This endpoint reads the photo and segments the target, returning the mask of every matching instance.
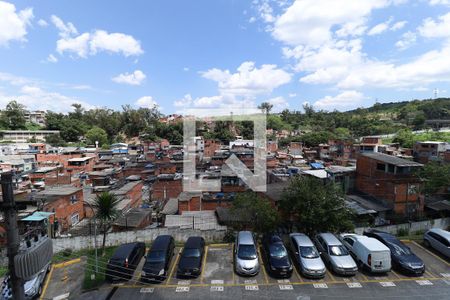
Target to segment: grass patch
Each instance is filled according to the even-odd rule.
[[[4,277],[8,272],[8,267],[2,266],[0,266],[0,277]]]
[[[96,275],[95,273],[95,251],[93,250],[88,251],[87,255],[87,262],[85,270],[83,285],[83,289],[86,290],[93,289],[99,286],[104,283],[105,279],[105,274],[106,268],[108,261],[114,252],[117,247],[106,247],[105,250],[105,255],[102,255],[101,249],[99,249],[98,266],[98,272]],[[95,279],[91,279],[91,275],[95,275]]]

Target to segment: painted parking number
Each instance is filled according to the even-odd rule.
[[[246,285],[245,288],[245,290],[252,291],[258,291],[259,289],[258,285]]]
[[[176,292],[189,292],[190,288],[189,286],[180,286],[176,288]]]
[[[152,293],[154,292],[154,288],[141,288],[140,291],[140,293]]]
[[[280,290],[293,290],[293,286],[288,284],[286,285],[279,285]]]

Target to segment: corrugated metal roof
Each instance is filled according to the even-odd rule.
[[[368,152],[370,153],[363,153],[360,155],[371,158],[375,160],[380,161],[397,166],[404,167],[412,166],[413,167],[419,167],[423,166],[422,164],[412,161],[393,156],[382,153],[372,152]]]

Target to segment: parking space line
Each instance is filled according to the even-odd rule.
[[[429,254],[436,258],[447,265],[448,266],[450,266],[450,263],[449,263],[442,258],[432,252],[419,244],[417,242],[413,241],[411,242],[414,244],[425,251]]]
[[[304,282],[303,278],[301,277],[296,268],[297,267],[293,265],[293,269],[295,270],[293,270],[296,276],[300,282]]]
[[[46,291],[47,289],[52,276],[54,268],[53,267],[52,265],[51,268],[44,285],[41,295],[39,299],[41,300],[46,299],[45,296]]]
[[[336,282],[336,280],[334,276],[333,276],[329,270],[326,271],[329,276],[331,277],[332,281],[332,282]]]
[[[180,248],[179,252],[175,260],[174,265],[173,265],[168,278],[167,279],[165,285],[167,286],[169,284],[170,280],[171,279],[176,266],[178,263],[181,253],[182,249],[183,251],[183,246],[182,248]]]
[[[391,273],[395,275],[394,276],[398,278],[398,279],[402,278],[398,275],[400,274],[398,274],[392,269],[391,268]]]
[[[207,245],[205,249],[205,254],[203,258],[202,268],[200,276],[200,282],[203,283],[203,276],[206,266],[206,261],[208,254],[208,249],[209,249]]]
[[[267,273],[265,268],[263,259],[261,255],[260,247],[258,247],[258,254],[259,256],[261,269],[263,270],[265,281],[266,284],[268,284],[268,278]]]

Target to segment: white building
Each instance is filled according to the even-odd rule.
[[[60,132],[56,130],[38,130],[34,131],[24,130],[2,130],[0,133],[2,137],[1,140],[4,141],[10,141],[14,143],[26,143],[26,142],[34,137],[38,142],[43,142],[45,141],[45,137],[52,134],[59,134]]]

